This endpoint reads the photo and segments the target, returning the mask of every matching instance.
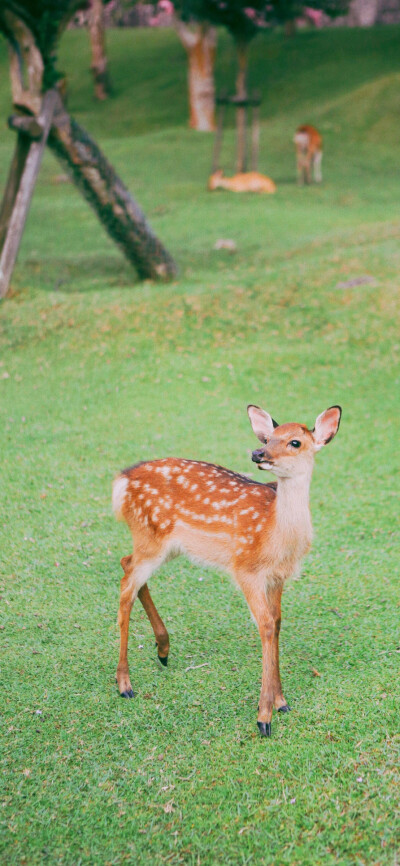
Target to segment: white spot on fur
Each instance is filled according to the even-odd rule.
[[[156,472],[160,473],[161,474],[166,478],[170,478],[171,472],[170,467],[167,465],[164,465],[156,467]]]

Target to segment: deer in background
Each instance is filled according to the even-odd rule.
[[[224,176],[222,170],[216,170],[210,177],[208,183],[208,189],[212,191],[218,188],[221,188],[236,192],[274,193],[276,190],[276,185],[270,178],[258,172],[254,171],[239,173],[233,176],[229,177]]]
[[[123,571],[118,619],[121,639],[117,681],[121,697],[133,698],[127,658],[129,621],[132,605],[138,595],[152,626],[161,663],[167,665],[169,646],[168,632],[151,598],[147,584],[150,577],[166,560],[184,554],[195,561],[228,572],[242,591],[259,630],[262,646],[262,681],[257,723],[261,736],[271,736],[272,711],[287,712],[290,708],[283,694],[279,670],[279,635],[281,619],[281,596],[285,581],[298,571],[302,558],[310,548],[312,531],[309,503],[309,490],[315,453],[331,441],[339,428],[341,409],[335,405],[319,415],[312,431],[302,424],[288,423],[279,426],[268,413],[251,404],[248,409],[251,427],[263,446],[252,453],[252,459],[261,470],[272,471],[278,478],[277,482],[264,484],[217,465],[188,459],[170,458],[142,462],[121,472],[113,483],[113,506],[116,517],[126,522],[133,536],[134,553],[121,559]]]
[[[297,167],[297,178],[299,184],[307,183],[311,183],[312,175],[317,183],[322,181],[322,171],[321,167],[322,159],[322,137],[318,131],[311,125],[303,125],[298,127],[293,140],[296,147]]]

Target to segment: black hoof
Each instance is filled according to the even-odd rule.
[[[259,722],[257,722],[260,734],[263,737],[271,737],[271,723]]]
[[[291,709],[291,707],[290,706],[286,704],[278,708],[278,712],[285,713],[289,712]]]
[[[120,696],[123,698],[132,698],[134,697],[134,693],[132,689],[130,689],[120,693]]]
[[[161,664],[166,667],[168,663],[168,656],[164,657],[162,657],[158,655],[158,658]]]

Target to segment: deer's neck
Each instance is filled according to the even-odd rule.
[[[310,545],[312,537],[312,527],[309,503],[309,494],[311,478],[311,471],[299,477],[293,478],[282,478],[278,480],[276,502],[276,522],[275,527],[278,534],[283,537],[287,544],[298,546],[306,551]]]

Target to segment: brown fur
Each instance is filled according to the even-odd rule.
[[[317,182],[322,181],[321,163],[322,159],[322,137],[315,127],[305,124],[298,127],[294,137],[294,141],[296,148],[297,171],[298,183],[311,183],[312,177]]]
[[[276,185],[269,177],[254,171],[237,174],[231,177],[225,177],[220,169],[219,170],[210,176],[208,184],[208,189],[212,191],[219,188],[226,189],[236,192],[252,192],[270,194],[276,192]]]

